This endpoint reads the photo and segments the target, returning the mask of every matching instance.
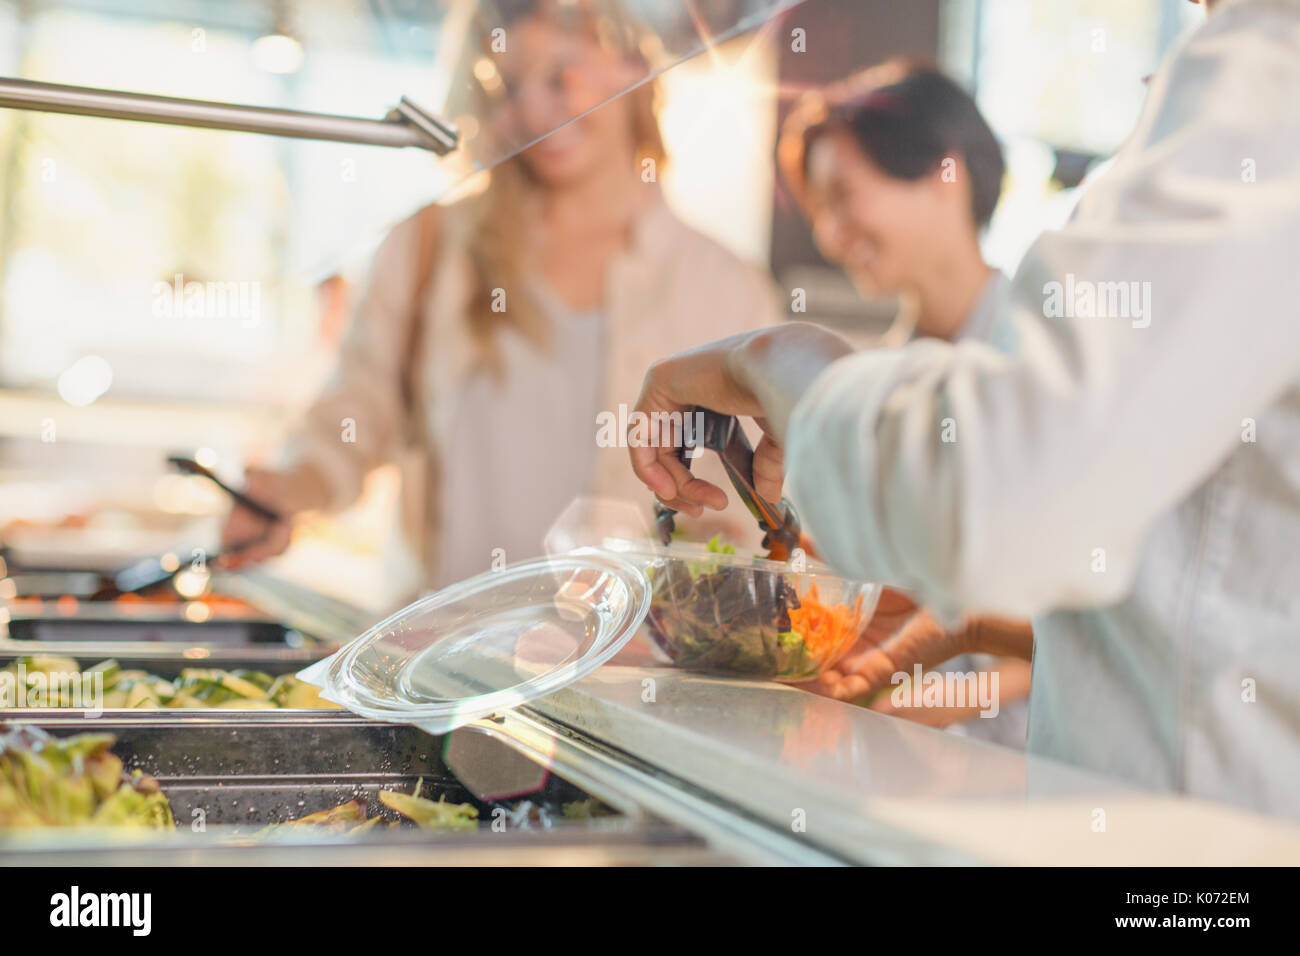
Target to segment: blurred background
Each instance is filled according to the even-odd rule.
[[[226,501],[204,481],[166,472],[166,453],[191,454],[237,484],[245,463],[270,456],[283,429],[323,384],[369,256],[387,229],[423,204],[473,188],[494,156],[471,149],[471,162],[441,162],[423,150],[369,147],[0,109],[0,544],[85,565],[212,544]],[[984,241],[987,261],[1011,274],[1034,235],[1065,220],[1082,176],[1119,146],[1144,101],[1144,78],[1202,14],[1185,0],[806,0],[756,31],[726,36],[764,5],[704,0],[692,20],[686,4],[645,3],[662,45],[656,52],[668,162],[660,177],[670,204],[688,223],[770,272],[780,287],[807,289],[808,317],[865,336],[888,324],[894,304],[864,300],[819,256],[771,161],[780,120],[798,93],[902,53],[932,58],[971,91],[1001,140],[1009,164],[1001,203]],[[405,95],[438,111],[447,101],[456,5],[434,0],[0,0],[0,76],[378,118]],[[386,554],[398,476],[387,467],[372,474],[358,506],[305,527],[276,569],[291,579],[370,607],[385,607],[400,583]],[[194,281],[220,282],[238,291],[238,301],[192,316],[169,291]],[[473,143],[474,116],[452,116]],[[791,49],[794,29],[804,30],[806,48]]]

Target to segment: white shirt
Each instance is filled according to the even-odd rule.
[[[438,208],[439,243],[430,274],[424,276],[419,254],[425,209],[394,227],[377,252],[356,315],[342,344],[335,376],[288,436],[284,465],[309,462],[329,484],[328,508],[336,511],[356,500],[371,469],[396,461],[402,470],[402,536],[418,561],[418,586],[435,587],[493,567],[499,557],[512,564],[542,551],[542,534],[571,498],[588,493],[637,503],[649,523],[653,499],[627,465],[627,450],[612,442],[597,444],[601,424],[592,413],[592,390],[599,389],[596,407],[613,416],[634,400],[646,369],[655,359],[728,334],[770,326],[779,322],[779,307],[766,274],[680,222],[657,191],[632,224],[629,246],[609,263],[600,318],[578,315],[555,331],[554,352],[542,356],[515,333],[503,330],[500,343],[508,375],[499,385],[477,374],[482,354],[472,331],[478,277],[469,251],[477,198]],[[719,530],[735,541],[757,536],[757,526],[743,506],[733,501],[726,514],[680,523],[704,540]],[[725,485],[726,477],[715,455],[695,464],[702,477]]]
[[[998,332],[1008,335],[1008,353],[977,342],[915,342],[899,350],[854,354],[832,365],[814,384],[793,415],[787,449],[792,498],[827,559],[847,572],[909,586],[945,614],[983,610],[1035,616],[1036,647],[1028,749],[1162,789],[1180,790],[1300,817],[1300,0],[1245,0],[1223,4],[1152,79],[1147,106],[1111,170],[1091,187],[1069,226],[1039,238],[1017,272]]]
[[[512,330],[501,335],[504,374],[498,378],[485,369],[474,372],[449,400],[455,402],[448,439],[456,454],[444,457],[442,475],[448,507],[444,516],[435,584],[443,586],[492,568],[494,550],[511,563],[540,555],[547,528],[575,496],[592,494],[597,450],[593,425],[602,406],[605,326],[607,319],[602,310],[574,311],[539,281],[535,293],[550,322],[551,339],[544,355]]]
[[[957,341],[982,341],[1004,349],[1008,343],[998,322],[1005,310],[1011,284],[1003,272],[995,270],[990,273],[979,295],[955,337]],[[1023,699],[1001,704],[996,717],[981,716],[949,725],[945,729],[952,733],[1023,749],[1027,738],[1028,702]],[[986,671],[998,667],[1000,661],[996,656],[984,654],[964,654],[944,663],[938,670],[949,673]]]

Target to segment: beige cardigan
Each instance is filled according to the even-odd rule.
[[[330,486],[330,509],[342,508],[358,498],[366,473],[383,463],[399,461],[403,472],[403,534],[424,564],[422,583],[433,584],[444,505],[439,491],[451,399],[475,367],[476,355],[466,331],[464,311],[473,291],[470,266],[461,239],[467,218],[456,206],[446,208],[440,246],[420,308],[421,335],[412,338],[412,318],[420,245],[419,212],[393,228],[374,256],[367,285],[342,348],[332,381],[294,429],[286,450],[290,461],[315,464]],[[660,357],[739,331],[772,325],[782,320],[767,276],[678,220],[659,195],[635,223],[630,247],[611,264],[607,280],[603,408],[616,413],[620,403],[634,404],[647,366]],[[593,493],[643,503],[648,513],[653,498],[632,474],[624,448],[597,449]],[[728,533],[751,535],[753,521],[734,502],[723,520]],[[694,463],[697,472],[727,488],[718,463],[709,456]],[[409,363],[406,354],[415,340],[419,352]],[[590,422],[593,445],[597,428]]]

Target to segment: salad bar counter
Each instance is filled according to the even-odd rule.
[[[819,696],[791,685],[831,668],[872,619],[880,588],[840,577],[798,553],[783,561],[742,555],[715,540],[708,546],[588,529],[568,533],[549,556],[484,573],[438,592],[367,628],[356,611],[328,605],[256,573],[213,577],[213,589],[301,642],[208,642],[202,621],[182,640],[104,640],[92,625],[74,642],[8,635],[0,644],[0,865],[325,865],[1015,863],[1261,863],[1300,854],[1300,831],[1288,823],[1171,797],[1151,797],[1098,776]],[[1088,839],[1090,813],[1104,805],[1113,840]],[[60,595],[27,602],[28,616],[59,615]],[[1211,847],[1193,837],[1211,829],[1232,837]],[[63,602],[68,621],[97,601]],[[19,582],[0,578],[12,612]]]
[[[648,813],[635,802],[597,785],[587,789],[514,747],[491,728],[469,728],[440,739],[408,726],[378,724],[346,715],[276,719],[254,714],[159,716],[129,712],[97,721],[26,713],[0,724],[0,855],[6,862],[117,861],[126,845],[134,862],[294,862],[327,851],[341,863],[383,860],[392,853],[413,861],[465,855],[479,847],[536,857],[566,849],[626,853],[637,858],[679,851],[696,858],[706,853],[701,839]]]
[[[807,576],[745,567],[741,558],[713,550],[700,560],[632,561],[603,550],[547,559],[457,585],[367,630],[353,609],[326,605],[260,574],[212,575],[199,593],[180,594],[194,583],[163,577],[139,593],[105,597],[105,574],[18,568],[2,580],[7,632],[0,642],[0,861],[7,863],[221,863],[755,862],[824,860],[824,855],[737,815],[702,789],[526,707],[531,696],[564,686],[610,658],[640,631],[655,595],[658,605],[652,632],[668,658],[676,640],[705,640],[678,612],[721,600],[741,615],[756,613],[741,594],[705,591],[709,581],[735,576],[792,598],[808,593]],[[716,654],[704,666],[741,673],[761,662],[770,628],[763,625],[751,650]],[[788,657],[797,631],[787,610],[771,634]],[[322,659],[363,630],[347,655],[337,655],[327,680]],[[682,589],[702,574],[699,596]],[[803,650],[800,667],[817,663]]]

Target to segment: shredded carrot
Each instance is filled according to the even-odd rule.
[[[809,651],[818,658],[840,649],[856,636],[856,624],[860,616],[862,598],[861,594],[852,610],[846,604],[825,605],[820,600],[815,582],[800,599],[801,607],[790,609],[789,614],[792,626],[801,636]]]

